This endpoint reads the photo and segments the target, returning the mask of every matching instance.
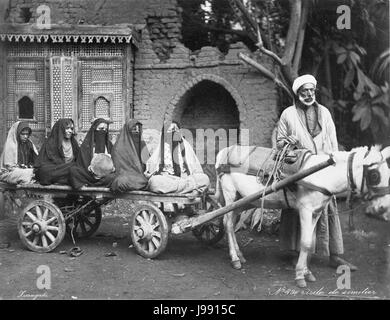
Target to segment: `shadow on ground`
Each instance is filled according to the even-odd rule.
[[[83,254],[77,257],[71,257],[62,253],[71,249],[74,245],[68,237],[52,253],[40,254],[28,251],[22,245],[18,237],[14,216],[0,222],[0,232],[2,243],[10,243],[10,247],[0,249],[0,299],[7,299],[176,299],[296,299],[390,299],[390,224],[368,218],[362,212],[361,208],[355,210],[355,232],[348,231],[348,214],[340,212],[344,232],[345,258],[358,266],[359,270],[351,275],[351,290],[337,290],[337,280],[340,275],[333,269],[328,266],[326,258],[313,256],[311,267],[318,281],[310,284],[307,290],[297,290],[294,284],[294,269],[286,254],[279,250],[278,235],[265,232],[245,231],[238,232],[238,241],[247,260],[245,267],[239,271],[232,269],[230,265],[226,238],[213,247],[208,247],[198,242],[190,233],[178,236],[170,236],[166,251],[156,259],[152,260],[142,258],[133,250],[129,234],[129,209],[123,210],[116,207],[108,207],[100,228],[91,238],[77,241],[76,245],[83,249]],[[41,265],[47,265],[51,272],[51,289],[39,290],[36,285],[39,275],[36,269]],[[340,203],[340,210],[345,211],[345,203]]]

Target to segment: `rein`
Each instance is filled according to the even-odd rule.
[[[351,192],[355,192],[357,188],[357,187],[354,180],[353,173],[353,161],[356,154],[356,152],[352,152],[349,156],[348,158],[347,167],[347,175],[349,184],[351,191]]]
[[[373,165],[378,165],[387,161],[382,159],[382,161],[373,163],[369,165],[363,165],[363,169],[361,185],[360,192],[363,198],[369,200],[375,197],[383,196],[390,193],[390,187],[376,187],[372,185],[369,181],[368,176],[369,167]],[[349,183],[351,193],[356,194],[358,188],[355,182],[353,174],[353,161],[356,153],[352,152],[348,157],[347,168],[348,183]],[[367,193],[364,193],[364,184],[367,188]],[[368,150],[363,158],[365,159],[369,153]]]
[[[376,187],[375,184],[370,182],[369,174],[369,170],[368,168],[373,165],[378,164],[376,165],[382,164],[386,162],[386,160],[382,160],[382,161],[372,164],[363,166],[363,176],[366,181],[367,189],[368,189],[367,194],[363,196],[365,199],[370,200],[376,197],[384,196],[385,195],[390,194],[390,187]],[[380,179],[380,174],[379,177]]]
[[[347,203],[349,210],[349,231],[351,231],[355,230],[354,221],[354,209],[352,203],[353,198],[356,198],[357,190],[357,185],[356,185],[353,173],[353,161],[356,154],[356,152],[352,152],[348,157],[347,166],[347,174],[349,187],[350,191],[348,192],[347,199]],[[364,182],[364,172],[362,175],[361,190],[361,194],[363,194]],[[365,159],[369,152],[369,151],[368,149],[364,157]]]

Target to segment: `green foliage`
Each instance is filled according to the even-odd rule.
[[[202,10],[201,5],[204,5],[205,0],[179,0],[178,3],[183,8],[182,17],[182,32],[183,42],[189,49],[194,50],[199,49],[204,46],[210,45],[209,37],[208,32],[204,27],[206,17],[206,13]]]
[[[336,58],[336,63],[342,67],[344,72],[343,88],[340,90],[346,98],[342,99],[344,108],[351,107],[352,115],[352,121],[359,123],[360,130],[364,133],[368,128],[371,132],[374,142],[384,142],[390,123],[390,111],[389,88],[388,83],[385,78],[385,74],[388,74],[389,68],[389,50],[386,51],[377,58],[372,67],[368,75],[362,62],[367,55],[367,51],[354,40],[347,43],[342,43],[335,41],[332,42],[332,48]]]
[[[193,51],[198,50],[205,46],[211,46],[218,47],[220,51],[226,53],[230,44],[238,41],[242,41],[254,49],[254,45],[249,38],[248,34],[242,31],[239,25],[237,25],[238,21],[230,5],[228,0],[179,0],[178,3],[183,8],[182,19],[182,35],[184,45]]]
[[[334,114],[337,128],[341,138],[347,142],[348,148],[361,143],[383,142],[384,137],[390,139],[390,120],[389,81],[390,67],[389,32],[389,1],[379,0],[355,0],[347,2],[340,0],[329,0],[325,1],[311,0],[311,7],[306,27],[304,43],[299,74],[313,73],[319,79],[321,99]],[[235,12],[227,0],[179,0],[179,4],[183,7],[183,37],[185,45],[194,51],[206,45],[217,46],[222,52],[226,52],[229,44],[238,41],[244,41],[252,50],[256,48],[252,30],[240,12]],[[243,2],[254,21],[258,23],[266,47],[278,55],[283,56],[290,18],[290,6],[288,0],[249,0]],[[338,30],[336,22],[338,17],[336,7],[346,4],[350,5],[352,12],[351,30]],[[284,101],[282,95],[280,101]]]
[[[374,62],[370,70],[370,76],[373,80],[374,82],[378,83],[382,83],[386,82],[390,83],[390,49],[387,49],[387,50],[380,54],[379,56]]]
[[[390,103],[388,90],[390,57],[389,42],[389,1],[357,0],[351,2],[351,30],[339,30],[336,23],[338,16],[336,12],[337,5],[346,4],[341,1],[333,0],[328,2],[314,1],[308,20],[300,73],[314,73],[319,80],[321,95],[327,106],[334,111],[335,119],[338,132],[342,132],[341,137],[342,142],[348,142],[349,147],[363,143],[385,142],[390,139]],[[329,66],[325,64],[326,55],[329,55]],[[325,78],[328,72],[330,79]],[[356,124],[358,131],[354,130]]]
[[[289,20],[289,4],[287,0],[254,0],[248,1],[248,5],[251,11],[259,23],[260,28],[264,37],[269,41],[271,49],[280,55],[283,51],[285,46],[285,38],[288,32]]]

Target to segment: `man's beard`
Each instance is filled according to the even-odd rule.
[[[315,95],[313,95],[310,99],[309,101],[309,98],[304,98],[300,96],[299,97],[299,101],[303,104],[307,106],[311,106],[315,101]]]

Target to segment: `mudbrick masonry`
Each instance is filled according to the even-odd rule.
[[[231,45],[227,54],[223,54],[215,47],[204,47],[194,53],[183,45],[181,33],[182,11],[175,0],[53,0],[49,1],[31,0],[0,0],[1,45],[0,56],[1,95],[0,114],[0,150],[12,122],[33,114],[31,120],[36,133],[33,139],[40,145],[56,117],[67,115],[75,118],[81,139],[94,115],[107,115],[113,119],[114,138],[126,118],[135,118],[143,122],[145,135],[151,150],[158,143],[158,132],[165,121],[176,120],[193,133],[200,129],[249,131],[249,143],[270,147],[270,138],[278,115],[275,85],[238,59],[237,54],[241,52],[251,54],[242,42]],[[50,21],[54,28],[42,31],[35,27],[42,12],[42,4],[50,9]],[[59,85],[70,90],[65,89],[54,96]],[[271,67],[264,57],[262,63]]]

